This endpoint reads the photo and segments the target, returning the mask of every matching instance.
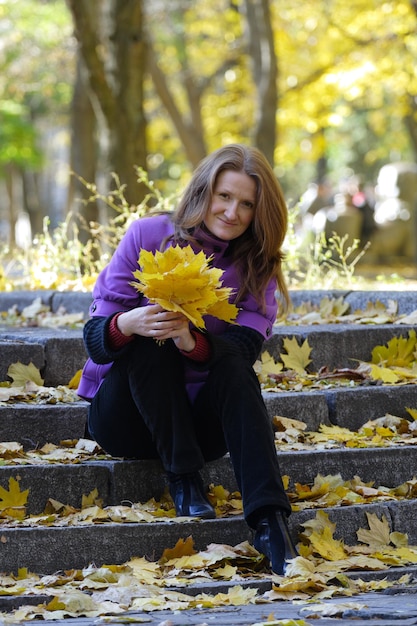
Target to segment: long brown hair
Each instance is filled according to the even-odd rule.
[[[289,298],[282,270],[283,253],[281,249],[286,234],[288,218],[286,203],[279,183],[269,163],[263,154],[256,148],[238,144],[230,144],[215,151],[202,160],[195,170],[173,215],[175,229],[174,240],[192,241],[194,229],[202,224],[210,207],[217,178],[222,171],[229,170],[244,172],[256,182],[256,202],[254,218],[247,231],[232,243],[233,259],[238,268],[241,283],[237,296],[237,303],[248,292],[254,295],[260,303],[264,305],[264,293],[268,283],[272,277],[276,278],[279,291],[283,299],[284,306],[288,306]]]

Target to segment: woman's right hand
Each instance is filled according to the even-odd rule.
[[[117,325],[120,331],[126,336],[137,335],[163,340],[167,338],[177,337],[177,333],[184,332],[184,327],[189,325],[186,317],[180,313],[167,311],[157,304],[150,304],[144,306],[135,308],[121,314],[117,320]]]

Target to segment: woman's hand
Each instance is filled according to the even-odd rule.
[[[127,336],[134,334],[147,337],[151,337],[160,341],[168,339],[172,339],[178,348],[187,351],[191,351],[195,346],[195,340],[190,331],[189,322],[188,318],[181,313],[167,311],[157,304],[150,304],[145,306],[136,308],[121,314],[117,320],[117,324],[120,331]]]

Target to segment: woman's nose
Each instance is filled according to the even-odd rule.
[[[238,207],[239,205],[237,201],[232,201],[227,207],[225,214],[228,219],[235,219],[237,215]]]

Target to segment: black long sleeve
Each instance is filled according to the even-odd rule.
[[[84,342],[88,356],[97,364],[102,364],[109,363],[117,359],[124,354],[130,345],[130,343],[118,350],[112,350],[109,341],[109,326],[112,319],[116,313],[106,317],[98,316],[89,319],[84,326],[83,335]]]
[[[264,340],[260,333],[250,328],[236,325],[232,325],[221,335],[215,335],[211,333],[205,333],[211,348],[211,355],[209,360],[203,363],[189,362],[194,369],[206,370],[225,355],[235,355],[253,364],[258,357]],[[115,314],[105,317],[97,316],[88,320],[84,327],[83,336],[87,354],[95,363],[104,364],[116,360],[125,353],[130,344],[116,351],[111,349],[108,338],[109,332],[109,325]]]

